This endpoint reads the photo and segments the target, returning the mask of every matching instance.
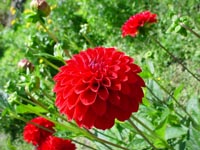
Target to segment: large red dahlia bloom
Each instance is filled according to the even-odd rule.
[[[57,137],[51,136],[49,136],[42,144],[37,147],[37,150],[74,150],[76,149],[75,144],[73,144],[70,140],[62,139]]]
[[[37,117],[28,122],[24,129],[23,134],[25,142],[26,140],[29,144],[30,143],[36,146],[41,144],[48,136],[52,135],[54,131],[53,126],[54,128],[54,123],[53,123],[49,121],[44,118],[40,117]]]
[[[140,67],[133,63],[133,59],[122,52],[117,51],[115,48],[108,48],[99,47],[92,49],[88,49],[85,51],[83,51],[76,55],[74,55],[72,59],[68,60],[66,65],[60,68],[60,72],[53,78],[56,82],[54,89],[54,91],[56,94],[56,105],[60,110],[61,113],[66,114],[69,120],[73,119],[81,126],[88,128],[95,127],[101,129],[106,129],[111,128],[114,124],[115,118],[121,121],[127,120],[133,112],[137,111],[142,99],[144,95],[142,89],[145,84],[143,80],[137,75],[141,71]]]
[[[140,28],[146,25],[147,23],[147,25],[157,22],[157,14],[154,14],[149,11],[146,11],[142,12],[130,17],[124,24],[122,27],[122,36],[124,37],[128,35],[133,36],[131,37],[135,37],[138,33]]]

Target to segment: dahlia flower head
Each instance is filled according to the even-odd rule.
[[[53,134],[54,131],[53,126],[54,128],[54,123],[51,122],[44,118],[40,117],[37,117],[28,122],[24,128],[23,135],[25,141],[34,145],[35,146],[39,145],[44,142],[47,137]],[[48,129],[50,131],[47,131]],[[44,127],[45,129],[43,129]],[[46,128],[47,130],[45,130]]]
[[[73,144],[70,140],[58,138],[59,137],[49,136],[42,144],[37,147],[37,150],[74,150],[76,149],[75,144]]]
[[[122,36],[124,37],[128,35],[129,35],[133,37],[135,37],[139,32],[139,30],[145,26],[147,27],[152,24],[157,22],[157,14],[154,14],[149,11],[145,11],[140,13],[139,13],[132,16],[124,23],[121,29],[122,31]]]
[[[144,96],[142,88],[145,84],[142,78],[137,74],[141,72],[140,66],[134,64],[134,60],[130,57],[119,51],[115,48],[96,47],[92,49],[90,48],[75,55],[71,59],[66,61],[66,65],[61,67],[59,73],[54,77],[55,83],[54,91],[56,94],[56,100],[55,104],[59,109],[59,111],[67,116],[68,120],[75,120],[80,127],[84,127],[88,129],[94,127],[105,130],[111,128],[114,124],[116,118],[120,121],[126,121],[131,116],[132,112],[137,112],[143,96]]]

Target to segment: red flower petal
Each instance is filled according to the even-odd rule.
[[[78,103],[74,111],[73,118],[77,118],[79,121],[83,120],[84,117],[89,107],[82,104],[83,103]]]
[[[106,101],[102,100],[99,98],[97,98],[95,102],[92,106],[92,110],[99,116],[103,116],[101,115],[105,114],[107,108],[107,104]]]
[[[80,94],[80,99],[83,105],[90,105],[94,103],[97,96],[97,93],[94,92],[89,89],[83,93]]]
[[[43,143],[36,148],[38,150],[75,150],[76,148],[75,144],[73,144],[70,140],[58,138],[59,137],[49,136]]]
[[[102,86],[101,86],[98,91],[98,96],[103,100],[107,100],[107,99],[109,95],[109,93],[106,87]]]
[[[103,78],[102,83],[102,85],[106,87],[110,87],[111,86],[111,82],[109,78],[108,77],[104,77],[106,78]]]
[[[89,84],[86,84],[81,82],[78,84],[77,85],[74,90],[76,94],[80,94],[84,92],[89,88]]]
[[[95,120],[94,125],[96,128],[104,130],[107,129],[111,128],[114,124],[114,119],[110,119],[110,117],[108,117],[102,116],[104,117],[99,117]]]
[[[91,91],[96,92],[98,91],[100,86],[99,82],[95,81],[93,81],[90,86]]]

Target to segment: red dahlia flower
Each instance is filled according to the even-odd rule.
[[[62,139],[57,137],[51,136],[49,136],[42,144],[37,147],[37,150],[74,150],[76,149],[75,144],[73,144],[70,140]]]
[[[114,124],[115,118],[121,121],[129,119],[130,115],[138,110],[139,104],[142,100],[143,94],[142,88],[145,84],[141,77],[137,75],[141,71],[140,67],[133,63],[133,59],[122,52],[117,51],[115,48],[108,48],[98,47],[93,49],[88,49],[85,51],[83,51],[76,55],[74,55],[72,59],[68,60],[66,65],[60,68],[60,72],[53,78],[56,82],[54,89],[54,91],[56,94],[56,105],[60,110],[61,113],[66,114],[69,120],[73,119],[77,122],[79,126],[83,126],[89,129],[94,126],[99,129],[106,129],[111,128]]]
[[[28,122],[24,129],[23,136],[24,136],[24,140],[36,146],[41,144],[48,136],[52,135],[52,134],[54,131],[53,126],[54,128],[54,123],[53,123],[49,121],[44,118],[40,117],[37,117]]]
[[[122,27],[122,36],[124,37],[128,35],[133,36],[131,37],[135,37],[138,33],[140,28],[146,25],[147,25],[157,22],[157,15],[152,13],[149,11],[145,11],[143,12],[142,12],[130,17],[124,24]]]

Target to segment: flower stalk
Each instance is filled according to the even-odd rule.
[[[145,140],[146,140],[149,145],[155,150],[157,150],[157,149],[153,144],[145,135],[134,123],[130,118],[128,121],[131,125],[132,125],[135,130],[136,128],[136,130],[140,136],[141,135],[144,139]]]
[[[196,125],[199,123],[196,123],[196,122],[193,118],[187,111],[185,107],[179,103],[177,99],[169,92],[168,91],[165,87],[164,87],[156,80],[155,80],[158,85],[162,88],[164,92],[168,94],[176,103],[185,113],[186,115],[187,113],[187,115],[192,122],[192,123]]]
[[[154,137],[159,139],[166,147],[172,150],[173,150],[175,149],[171,147],[165,140],[160,137],[152,130],[140,120],[136,117],[133,115],[132,114],[132,118],[140,124],[150,132]]]
[[[187,72],[191,74],[197,81],[200,81],[200,79],[192,72],[177,58],[170,52],[169,51],[169,50],[162,45],[159,41],[152,37],[151,39],[157,44],[170,56],[183,67],[183,69],[187,70]]]
[[[200,34],[199,34],[186,25],[183,23],[179,23],[181,27],[182,27],[189,31],[193,34],[199,38],[200,38]]]

